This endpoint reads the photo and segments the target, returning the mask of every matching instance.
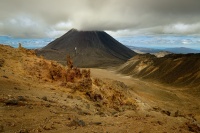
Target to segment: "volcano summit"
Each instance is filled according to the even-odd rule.
[[[78,67],[100,67],[115,66],[121,64],[125,62],[136,54],[136,53],[120,43],[112,37],[105,32],[103,31],[79,31],[75,29],[71,29],[71,30],[59,38],[58,38],[50,43],[46,46],[39,50],[37,52],[38,55],[41,55],[48,59],[55,60],[63,64],[66,60],[66,56],[67,54],[71,56],[74,62],[74,65]]]

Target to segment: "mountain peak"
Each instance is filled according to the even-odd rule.
[[[79,31],[77,29],[73,28],[70,30],[68,31]]]
[[[116,40],[104,31],[79,31],[76,29],[71,29],[71,30],[59,38],[58,38],[50,43],[46,46],[40,51],[40,55],[42,55],[48,59],[51,59],[59,61],[64,61],[67,53],[68,54],[73,58],[73,59],[75,66],[82,67],[91,67],[110,66],[114,66],[117,64],[123,63],[129,59],[136,54],[136,53],[131,50]],[[51,54],[50,52],[46,51],[51,51]]]

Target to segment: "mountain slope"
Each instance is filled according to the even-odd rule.
[[[93,67],[110,66],[114,66],[123,63],[135,55],[137,54],[131,50],[117,41],[105,32],[101,31],[79,31],[75,29],[72,29],[62,36],[53,41],[46,46],[40,50],[36,51],[38,55],[43,55],[45,58],[59,61],[59,62],[63,63],[63,59],[64,61],[67,54],[69,54],[72,58],[74,62],[75,66],[82,67]]]
[[[199,88],[200,86],[200,54],[188,54],[184,55],[180,54],[171,54],[161,58],[158,58],[153,55],[147,54],[143,55],[138,55],[132,58],[127,62],[121,66],[120,65],[119,72],[120,72],[124,74],[131,75],[135,77],[137,77],[145,79],[151,79],[165,83],[172,85],[183,86],[194,86]]]

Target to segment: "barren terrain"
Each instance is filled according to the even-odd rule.
[[[122,75],[116,73],[115,69],[82,69],[74,68],[69,57],[67,61],[68,67],[65,67],[53,61],[49,61],[35,55],[34,51],[27,50],[20,47],[16,49],[4,45],[0,45],[0,132],[12,133],[15,132],[25,133],[46,132],[50,133],[65,132],[73,133],[77,132],[110,133],[126,132],[141,133],[152,133],[181,132],[185,133],[194,132],[200,133],[200,108],[199,104],[200,97],[194,93],[190,93],[189,88],[167,86],[160,83],[140,79]]]

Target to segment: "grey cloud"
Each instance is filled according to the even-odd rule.
[[[62,34],[72,28],[76,28],[82,30],[106,30],[111,32],[116,31],[120,35],[121,30],[122,35],[131,33],[135,34],[138,33],[153,33],[160,34],[164,33],[175,34],[199,34],[200,10],[200,0],[122,0],[80,0],[82,1],[74,0],[42,0],[38,1],[28,0],[0,0],[0,35],[7,35],[25,37],[35,37],[58,36]],[[179,25],[180,27],[177,28],[178,23]],[[182,30],[179,28],[183,28]]]

